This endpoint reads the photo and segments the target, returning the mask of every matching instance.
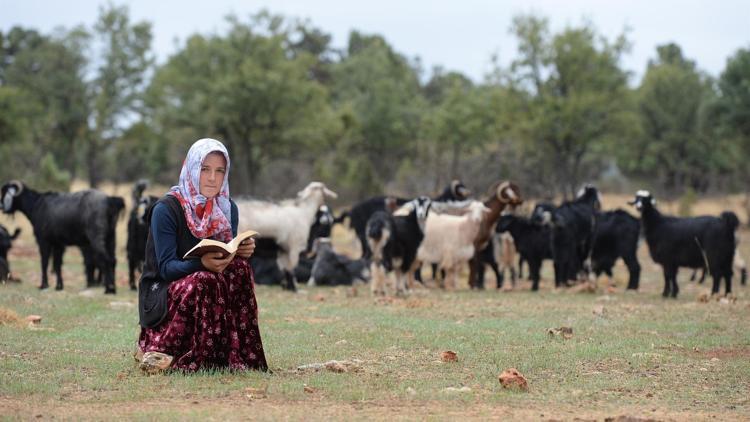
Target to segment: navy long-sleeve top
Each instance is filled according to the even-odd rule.
[[[177,256],[178,228],[175,220],[167,205],[159,202],[154,208],[151,218],[151,229],[160,277],[165,281],[170,282],[181,278],[198,271],[205,270],[199,258],[183,260]],[[231,205],[231,225],[233,237],[237,235],[238,225],[238,210],[236,205],[232,200]],[[194,238],[197,244],[200,239]],[[185,227],[179,229],[190,230]]]

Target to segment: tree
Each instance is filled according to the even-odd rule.
[[[17,99],[7,105],[4,115],[17,117],[7,119],[23,129],[14,133],[15,149],[28,142],[35,148],[26,148],[30,153],[24,153],[25,158],[37,162],[43,158],[48,168],[54,170],[45,174],[61,173],[55,180],[48,180],[57,188],[64,187],[64,181],[74,176],[77,167],[76,154],[71,153],[86,132],[88,113],[84,75],[86,60],[82,53],[87,38],[85,33],[79,29],[68,31],[60,30],[52,36],[42,35],[32,30],[15,27],[3,37],[0,63],[0,77],[5,88],[15,90]],[[47,180],[40,171],[32,176],[25,175],[25,167],[20,167],[17,172],[30,182],[37,176],[42,179],[37,186],[44,186]]]
[[[142,92],[145,86],[147,73],[153,62],[150,48],[152,37],[150,23],[144,22],[131,24],[127,7],[116,7],[111,4],[101,8],[98,20],[94,27],[95,36],[101,43],[101,63],[96,71],[96,76],[90,85],[90,93],[93,123],[89,135],[86,161],[90,185],[95,188],[101,180],[104,160],[101,152],[112,144],[122,132],[122,126],[142,110]]]
[[[343,153],[336,166],[347,167],[346,161],[355,158],[360,162],[369,162],[373,178],[369,178],[366,186],[351,187],[361,195],[371,194],[375,191],[382,191],[384,186],[395,178],[401,166],[407,163],[406,157],[414,155],[421,117],[425,104],[421,94],[416,66],[394,51],[382,37],[375,35],[364,35],[354,30],[350,35],[346,55],[332,67],[332,83],[331,87],[333,106],[349,119],[345,124],[348,130],[340,141]]]
[[[186,46],[157,71],[149,91],[158,129],[169,138],[181,140],[177,147],[183,148],[199,137],[214,136],[225,142],[230,149],[233,161],[232,180],[234,191],[254,193],[261,173],[271,160],[282,157],[304,160],[313,157],[315,152],[336,130],[335,119],[328,105],[327,91],[324,86],[310,77],[310,71],[317,62],[317,58],[303,49],[291,51],[289,41],[296,36],[299,26],[287,25],[278,17],[262,12],[245,23],[232,16],[228,18],[230,28],[226,36],[210,36],[194,35],[188,39]]]
[[[461,157],[487,138],[487,122],[483,119],[484,99],[481,91],[475,87],[471,81],[463,75],[456,73],[445,74],[438,68],[432,78],[424,88],[425,96],[430,103],[424,117],[422,127],[422,138],[428,140],[434,157],[434,166],[435,172],[433,190],[436,190],[450,180],[462,177],[460,169]],[[443,158],[446,154],[449,158],[449,164],[445,165]]]
[[[618,67],[620,58],[630,47],[623,34],[612,43],[601,36],[588,24],[575,28],[569,28],[554,36],[549,36],[547,20],[531,16],[519,16],[514,19],[512,30],[519,39],[519,58],[513,62],[510,70],[511,88],[515,92],[523,113],[519,125],[519,138],[541,154],[545,166],[555,169],[554,179],[559,189],[566,195],[572,195],[583,180],[594,175],[602,163],[604,146],[627,130],[623,123],[628,120],[627,90],[627,73]]]
[[[718,165],[713,149],[712,133],[706,126],[706,106],[715,94],[710,79],[698,71],[694,62],[685,58],[677,44],[667,44],[657,47],[657,58],[650,61],[641,85],[638,90],[638,111],[641,123],[641,136],[636,139],[624,161],[626,170],[642,176],[656,176],[659,185],[668,191],[682,193],[687,187],[701,193],[708,188],[708,176]]]

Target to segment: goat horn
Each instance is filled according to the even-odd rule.
[[[8,184],[16,188],[16,193],[15,191],[14,196],[18,196],[23,190],[24,186],[22,182],[18,180],[11,180]]]

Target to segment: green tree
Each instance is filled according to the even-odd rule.
[[[627,131],[628,111],[627,73],[619,67],[620,58],[630,47],[624,34],[611,42],[599,35],[591,25],[587,24],[577,28],[568,28],[552,37],[549,33],[547,20],[532,16],[519,16],[514,19],[512,31],[519,39],[519,58],[513,62],[510,71],[511,85],[521,109],[518,131],[519,140],[540,153],[541,165],[554,170],[554,184],[566,195],[572,195],[583,180],[594,175],[602,164],[605,146]]]
[[[736,136],[739,143],[745,150],[745,156],[750,153],[750,48],[738,50],[733,56],[728,59],[726,67],[720,76],[718,83],[720,94],[716,102],[717,112],[725,136]],[[750,177],[750,170],[746,174]],[[748,167],[743,165],[744,170]]]
[[[334,107],[349,119],[345,124],[348,129],[340,140],[341,157],[337,166],[348,166],[345,161],[355,157],[360,161],[370,162],[374,178],[368,178],[367,186],[351,187],[362,195],[382,191],[384,186],[394,179],[405,157],[414,156],[421,118],[425,103],[420,91],[417,67],[395,51],[382,37],[375,35],[364,35],[354,30],[350,35],[346,53],[343,58],[332,66],[332,99]]]
[[[136,118],[137,114],[142,111],[142,93],[145,88],[147,73],[154,61],[150,49],[152,37],[151,24],[146,22],[131,24],[127,6],[117,7],[110,4],[101,8],[98,20],[94,27],[94,33],[101,46],[101,61],[96,71],[96,77],[90,84],[90,91],[92,114],[92,125],[90,129],[86,159],[89,181],[92,187],[96,187],[102,178],[105,159],[102,152],[110,147],[122,132],[122,126],[129,120]]]
[[[336,121],[328,105],[327,89],[309,75],[317,61],[317,57],[302,49],[290,50],[290,39],[297,38],[299,26],[285,24],[281,18],[263,12],[252,17],[249,22],[242,22],[235,17],[228,17],[230,28],[226,36],[210,36],[194,35],[188,39],[186,46],[157,71],[149,91],[158,129],[168,138],[180,141],[178,145],[182,149],[199,137],[216,136],[227,144],[233,157],[232,183],[234,191],[254,193],[260,173],[269,162],[280,157],[304,160],[314,157],[314,153],[337,129]]]
[[[641,136],[637,137],[629,150],[629,159],[623,161],[626,169],[643,177],[656,176],[658,184],[669,192],[681,193],[689,187],[697,192],[704,192],[708,187],[708,175],[718,165],[710,129],[706,127],[706,107],[715,95],[711,81],[697,70],[694,62],[685,58],[677,44],[668,44],[657,47],[657,59],[650,61],[638,93],[637,105],[641,123]]]
[[[483,93],[465,76],[454,72],[445,74],[438,68],[431,79],[424,88],[425,96],[429,104],[423,120],[421,138],[428,140],[431,154],[433,155],[434,183],[432,189],[437,190],[452,179],[461,178],[461,158],[486,139],[488,126],[484,113],[485,106]],[[448,165],[443,160],[447,155]]]

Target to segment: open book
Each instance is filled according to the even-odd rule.
[[[231,255],[235,253],[241,242],[249,238],[259,235],[258,231],[248,230],[238,234],[234,239],[232,239],[228,244],[217,240],[209,239],[203,239],[191,249],[183,256],[183,259],[192,258],[199,258],[206,253],[215,252],[221,252],[226,255]]]

